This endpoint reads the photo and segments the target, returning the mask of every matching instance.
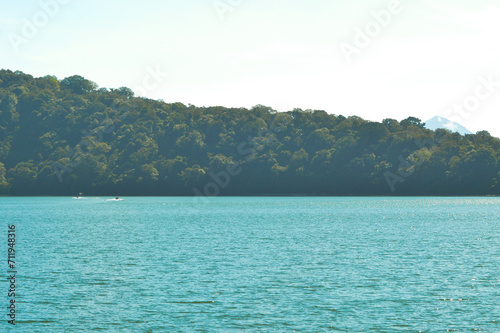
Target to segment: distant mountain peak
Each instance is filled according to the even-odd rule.
[[[462,135],[469,134],[474,134],[466,128],[460,124],[449,120],[443,117],[437,116],[436,116],[424,122],[426,123],[425,127],[431,130],[435,130],[439,128],[445,129],[449,130],[453,132],[457,132]]]

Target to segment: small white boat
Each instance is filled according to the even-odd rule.
[[[87,199],[83,197],[82,198],[83,193],[78,193],[80,194],[72,198],[75,199]]]
[[[117,197],[113,199],[108,199],[105,201],[122,201],[125,199],[119,199],[121,198]]]

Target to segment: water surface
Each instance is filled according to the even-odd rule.
[[[243,331],[312,332],[326,331],[339,332],[499,332],[500,294],[500,198],[376,198],[274,197],[212,198],[207,202],[184,198],[145,198],[129,197],[119,202],[106,201],[106,197],[77,200],[69,198],[0,198],[0,209],[5,239],[9,223],[17,226],[18,276],[17,282],[19,293],[16,332],[232,332]],[[6,295],[7,283],[1,282],[2,293]],[[2,327],[9,329],[4,312]],[[0,245],[6,259],[6,241]]]

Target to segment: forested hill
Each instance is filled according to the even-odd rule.
[[[464,136],[442,130],[433,131],[426,129],[419,119],[410,117],[400,122],[387,118],[381,123],[367,121],[360,118],[329,114],[320,110],[294,110],[282,113],[261,105],[251,108],[199,107],[135,97],[129,88],[99,89],[96,84],[79,76],[74,76],[61,80],[51,76],[36,78],[23,73],[1,70],[0,75],[0,194],[15,195],[72,195],[82,192],[86,195],[284,195],[299,194],[348,195],[475,195],[500,194],[499,174],[500,140],[484,131]]]

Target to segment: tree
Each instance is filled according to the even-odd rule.
[[[89,93],[97,89],[97,84],[78,75],[75,75],[70,77],[63,79],[60,84],[62,88],[69,89],[72,93],[79,94]]]
[[[421,123],[421,120],[415,117],[410,116],[402,121],[401,120],[401,125],[407,127],[410,125],[414,125],[420,128],[424,128],[425,127],[425,123]]]
[[[6,170],[3,163],[0,162],[0,194],[4,194],[8,192],[9,188],[9,183],[7,182],[6,175]]]
[[[37,177],[37,169],[32,162],[20,162],[13,168],[8,171],[8,176],[14,190],[16,195],[18,191],[20,192],[31,191]]]
[[[224,190],[224,194],[297,193],[318,193],[334,195],[400,194],[405,195],[469,195],[500,194],[499,178],[500,140],[484,131],[464,136],[441,129],[434,131],[425,129],[419,118],[409,117],[401,122],[386,118],[381,123],[368,121],[356,116],[345,117],[311,109],[280,112],[259,104],[252,108],[199,107],[135,97],[130,88],[98,89],[96,84],[78,75],[59,81],[53,76],[34,78],[21,72],[0,70],[0,193],[26,195],[40,194],[61,195],[85,192],[89,195],[109,193],[136,195],[193,195],[193,188],[212,183],[214,177],[236,166],[239,177],[231,177],[231,184]]]

